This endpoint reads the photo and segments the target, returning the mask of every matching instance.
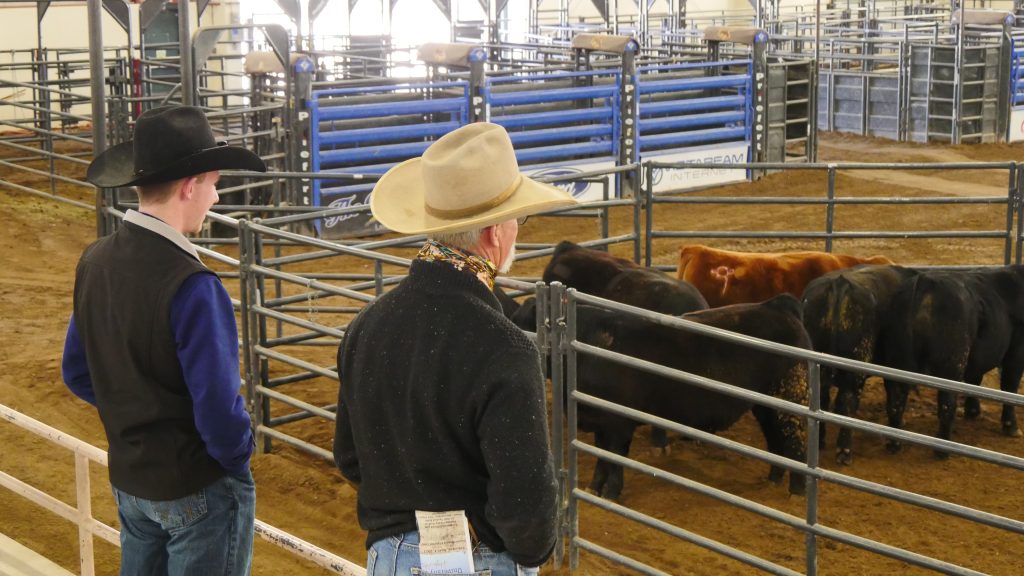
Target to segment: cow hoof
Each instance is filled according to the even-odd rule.
[[[602,498],[614,502],[619,503],[621,495],[621,491],[606,490],[599,496]]]
[[[768,478],[771,483],[776,484],[780,484],[783,480],[785,472],[784,468],[778,467],[772,467],[769,474]]]
[[[802,497],[806,495],[806,480],[801,479],[797,481],[791,481],[789,489],[790,496],[797,496]]]
[[[651,446],[650,453],[653,458],[661,458],[669,456],[671,453],[671,447],[668,445],[664,446]]]
[[[836,464],[847,466],[852,464],[852,454],[851,450],[847,449],[840,449],[836,455]]]
[[[1003,423],[1002,430],[1003,435],[1010,437],[1020,437],[1024,436],[1019,428],[1016,423],[1008,424]]]
[[[886,448],[889,453],[893,454],[897,454],[902,451],[902,443],[894,441],[890,441],[886,443]]]
[[[949,452],[938,450],[933,451],[933,459],[941,461],[948,460],[950,456]]]
[[[819,449],[823,449],[827,447],[826,437],[823,435],[819,437]]]
[[[976,420],[980,416],[981,412],[980,407],[976,409],[965,408],[963,415],[965,420]]]

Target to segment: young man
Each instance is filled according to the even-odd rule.
[[[522,331],[505,318],[492,288],[496,274],[512,265],[519,218],[547,209],[574,205],[568,194],[520,175],[509,135],[498,125],[477,122],[449,133],[429,147],[422,156],[393,167],[375,186],[371,201],[372,214],[386,227],[406,234],[427,234],[429,238],[402,284],[365,308],[349,326],[338,352],[338,368],[341,381],[334,452],[340,472],[358,487],[358,512],[361,526],[368,531],[368,575],[412,575],[422,570],[416,512],[464,511],[471,528],[474,570],[498,576],[533,574],[551,556],[556,537],[556,485],[547,432],[544,383],[538,350]]]
[[[138,118],[133,141],[115,146],[98,156],[89,167],[87,179],[99,188],[137,186],[140,209],[127,211],[121,228],[85,249],[76,271],[73,313],[68,328],[62,365],[64,381],[74,394],[97,407],[109,441],[109,474],[120,515],[121,575],[249,574],[255,510],[255,488],[248,464],[253,444],[249,417],[239,393],[238,337],[231,299],[215,274],[204,266],[185,234],[199,232],[209,208],[219,200],[216,187],[220,169],[266,170],[265,164],[253,152],[216,142],[202,109],[167,105],[147,111]]]

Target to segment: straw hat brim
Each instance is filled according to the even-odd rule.
[[[501,204],[475,215],[457,219],[445,219],[426,212],[424,183],[421,158],[413,158],[393,167],[376,183],[371,198],[371,211],[378,222],[390,230],[405,234],[450,233],[473,230],[544,211],[575,205],[577,201],[569,194],[553,186],[541,183],[524,176],[515,191]],[[485,171],[480,177],[487,178]]]

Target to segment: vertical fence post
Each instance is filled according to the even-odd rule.
[[[644,205],[646,222],[645,229],[645,266],[650,267],[652,262],[653,221],[654,204],[653,183],[653,176],[654,170],[649,162],[646,165],[646,176],[644,189],[645,193]]]
[[[94,156],[98,155],[107,148],[106,139],[105,100],[105,68],[103,54],[102,18],[103,12],[101,0],[88,0],[88,16],[87,21],[89,40],[90,85],[92,133],[92,146]],[[96,196],[96,220],[97,236],[103,236],[106,232],[106,212],[104,202],[107,196],[99,190]]]
[[[561,567],[564,560],[564,548],[567,531],[566,512],[568,503],[566,462],[565,421],[564,413],[566,404],[561,331],[560,325],[556,324],[561,315],[561,295],[554,296],[554,291],[542,282],[537,282],[536,287],[536,315],[538,343],[543,339],[550,363],[550,371],[552,402],[552,444],[556,470],[558,491],[557,506],[557,537],[554,556],[554,564],[556,569]]]
[[[91,495],[89,471],[89,460],[85,455],[75,451],[76,488],[77,508],[79,515],[78,529],[79,533],[80,567],[82,576],[93,576],[95,572],[93,538],[91,532],[85,522],[92,517],[91,510]]]
[[[1018,168],[1017,173],[1018,180],[1016,190],[1016,195],[1014,201],[1016,207],[1017,217],[1016,240],[1016,255],[1015,264],[1022,264],[1022,252],[1024,252],[1024,171]]]
[[[609,238],[610,207],[606,205],[599,209],[599,220],[602,240]],[[602,200],[606,202],[611,198],[611,179],[609,175],[605,175],[602,180]],[[618,178],[618,173],[612,177]],[[606,244],[605,249],[608,249]]]
[[[575,398],[577,370],[576,354],[571,345],[576,337],[576,303],[571,300],[572,293],[556,282],[552,287],[552,302],[559,302],[560,316],[552,318],[561,332],[560,350],[565,354],[567,410],[567,444],[568,474],[567,483],[568,511],[569,568],[571,572],[579,567],[579,549],[576,543],[579,534],[578,503],[573,494],[578,483],[577,455],[572,445],[576,441],[577,427],[577,406]],[[564,307],[560,306],[564,301]]]
[[[833,245],[835,197],[836,164],[829,163],[827,169],[828,184],[827,193],[826,216],[826,228],[825,251],[832,253]]]
[[[634,181],[638,183],[637,191],[634,195],[633,200],[633,226],[634,236],[633,240],[634,248],[634,262],[639,264],[641,256],[641,225],[640,216],[643,204],[643,198],[645,194],[640,194],[640,183],[644,182],[643,177],[642,164],[636,163],[634,169]]]
[[[192,38],[192,25],[190,13],[190,6],[187,0],[180,0],[178,4],[178,34],[181,96],[183,105],[197,105],[195,83]]]
[[[259,385],[269,389],[269,362],[267,358],[255,352],[256,345],[265,347],[267,343],[267,324],[265,316],[253,314],[254,326],[250,326],[250,335],[254,329],[255,333],[253,351],[253,369],[258,371]],[[271,428],[271,416],[270,401],[268,397],[257,393],[254,398],[256,411],[255,420],[257,424],[257,446],[261,445],[262,438],[262,453],[269,453],[272,448],[272,441],[271,436],[260,433],[260,427]],[[252,265],[262,265],[263,237],[251,229],[252,234],[250,244],[251,252],[250,261]],[[251,300],[252,304],[261,305],[266,292],[265,279],[261,274],[255,274],[252,283],[254,296]],[[261,219],[255,218],[252,223],[258,224]]]
[[[375,291],[375,295],[378,297],[382,295],[384,290],[383,279],[382,260],[374,260],[374,273]]]
[[[1010,165],[1008,180],[1007,213],[1006,211],[1006,232],[1004,252],[1004,265],[1010,265],[1013,259],[1013,230],[1014,214],[1018,198],[1019,192],[1017,187],[1018,183],[1018,164],[1015,162]]]
[[[819,422],[817,416],[821,408],[821,401],[820,364],[813,362],[808,363],[808,377],[810,392],[810,407],[811,415],[807,423],[807,465],[812,471],[819,466]],[[818,481],[816,477],[809,474],[806,478],[806,521],[809,526],[817,524],[818,502]],[[806,576],[817,576],[817,560],[816,537],[811,531],[805,535],[806,553]]]
[[[246,405],[251,415],[255,415],[256,384],[251,353],[253,342],[252,333],[252,320],[250,316],[252,308],[253,284],[251,276],[252,254],[252,233],[247,219],[239,219],[239,282],[241,330],[241,353],[243,364],[243,375],[245,382],[245,391]],[[256,419],[253,423],[254,433]]]

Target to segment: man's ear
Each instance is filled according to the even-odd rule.
[[[178,190],[178,194],[181,200],[189,200],[192,198],[194,190],[194,186],[197,180],[196,176],[191,176],[183,179],[180,185],[180,189]]]
[[[489,246],[497,246],[498,242],[498,225],[491,225],[486,227],[482,230],[481,239],[483,244]]]

